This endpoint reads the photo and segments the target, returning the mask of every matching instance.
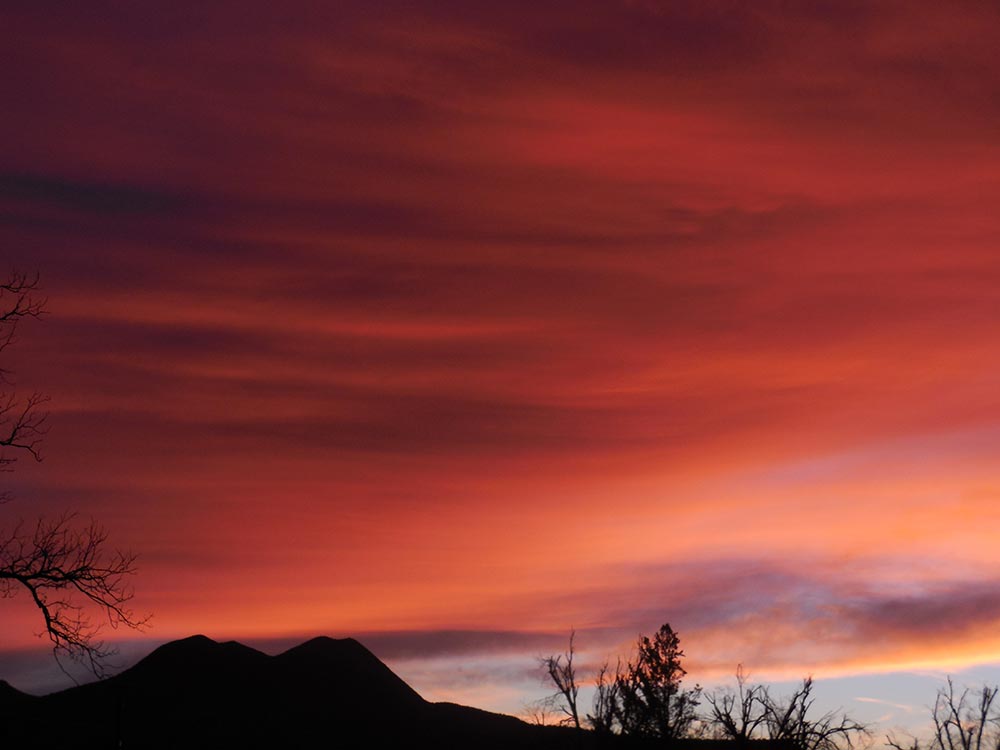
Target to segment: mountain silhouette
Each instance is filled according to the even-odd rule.
[[[40,697],[29,696],[0,681],[0,748],[31,750],[146,748],[150,750],[220,748],[428,747],[437,748],[561,747],[576,748],[592,742],[573,730],[529,725],[515,718],[452,704],[427,702],[357,640],[318,637],[273,657],[233,641],[220,643],[199,635],[162,645],[131,668],[111,678]]]
[[[18,706],[23,705],[32,701],[33,697],[16,689],[4,680],[0,680],[0,707],[5,706]]]

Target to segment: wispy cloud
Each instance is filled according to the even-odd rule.
[[[537,2],[279,6],[257,2],[133,9],[105,3],[51,13],[27,6],[8,12],[10,73],[0,84],[0,238],[8,263],[40,270],[53,314],[11,350],[19,386],[50,393],[53,412],[45,465],[18,467],[9,514],[91,510],[143,557],[139,594],[164,638],[212,628],[245,638],[289,638],[300,632],[363,633],[395,660],[489,654],[498,659],[556,646],[572,626],[589,639],[591,662],[667,620],[683,633],[693,663],[721,675],[740,662],[781,675],[975,663],[999,654],[996,567],[997,296],[997,11],[980,3],[879,5],[586,2],[569,17],[560,3]],[[34,643],[26,626],[12,643]]]

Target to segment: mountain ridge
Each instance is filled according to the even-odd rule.
[[[171,748],[264,748],[407,746],[420,737],[420,745],[447,747],[546,747],[577,746],[580,738],[571,730],[537,727],[512,717],[454,704],[428,702],[362,644],[353,638],[316,637],[272,656],[235,641],[218,642],[201,634],[162,644],[130,668],[107,679],[40,696],[30,696],[0,681],[0,746],[37,750],[72,748],[140,747],[155,750]]]

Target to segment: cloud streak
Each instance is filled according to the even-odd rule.
[[[739,660],[782,675],[812,669],[837,674],[987,660],[997,655],[995,563],[997,308],[997,11],[980,3],[853,4],[585,3],[571,17],[553,2],[297,5],[222,3],[135,9],[110,2],[54,14],[27,7],[10,12],[9,75],[0,84],[0,240],[9,264],[41,271],[52,314],[10,350],[19,385],[53,396],[46,464],[19,467],[12,486],[21,503],[3,514],[91,510],[144,560],[139,592],[163,639],[205,629],[239,638],[282,639],[304,632],[362,633],[398,661],[500,654],[493,666],[517,684],[524,674],[502,660],[555,643],[571,626],[593,639],[591,660],[670,620],[704,670],[729,671]],[[16,611],[11,648],[32,644],[31,611]]]

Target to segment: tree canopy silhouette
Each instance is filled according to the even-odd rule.
[[[789,750],[849,750],[870,738],[869,728],[840,710],[820,713],[814,709],[813,680],[808,676],[790,696],[775,697],[767,686],[751,683],[741,664],[737,669],[735,689],[726,686],[705,694],[700,686],[684,689],[682,682],[686,675],[679,635],[666,623],[651,637],[639,635],[632,657],[627,660],[618,659],[613,669],[607,661],[595,675],[592,711],[586,715],[586,724],[598,734],[627,736],[670,741],[685,738],[707,738],[732,741],[735,746],[747,748],[760,741]],[[546,711],[553,708],[565,714],[562,723],[580,726],[578,711],[579,680],[575,664],[575,631],[564,653],[543,658],[539,661],[556,692],[544,700],[534,718],[544,721]],[[953,692],[940,695],[935,717],[937,725],[944,724],[945,706],[952,706],[949,714],[968,720],[970,703],[965,692],[957,699]],[[930,750],[985,750],[981,744],[940,743]],[[979,705],[986,706],[980,713],[984,717],[995,693],[984,691]],[[893,745],[898,750],[924,750],[920,748]],[[703,698],[709,711],[698,713]]]
[[[668,624],[664,624],[652,638],[640,635],[637,641],[634,657],[626,662],[619,660],[613,672],[606,662],[596,677],[593,710],[585,716],[591,728],[600,733],[671,739],[688,736],[696,722],[701,689],[698,685],[686,691],[681,684],[686,672],[681,664],[683,654],[678,636]],[[540,662],[557,693],[552,696],[565,716],[564,722],[580,728],[578,701],[579,683],[574,663],[575,649],[573,632],[566,653],[542,658]]]
[[[679,637],[668,624],[664,624],[652,638],[640,636],[637,641],[635,659],[627,662],[624,670],[616,677],[618,700],[618,717],[623,734],[666,739],[676,739],[686,735],[697,720],[696,709],[700,702],[701,688],[697,685],[689,690],[682,689],[681,684],[686,671],[680,663],[684,653],[680,646]]]
[[[0,599],[26,593],[41,613],[45,631],[58,663],[62,656],[81,663],[99,678],[106,674],[107,659],[115,653],[99,637],[103,622],[93,620],[94,611],[111,627],[141,628],[147,618],[137,616],[128,606],[133,594],[126,579],[135,572],[136,557],[132,553],[106,550],[107,533],[95,522],[78,526],[74,513],[68,513],[52,518],[39,517],[33,524],[20,520],[7,527],[0,526]],[[41,461],[40,445],[47,428],[47,415],[42,408],[49,398],[36,392],[22,398],[16,391],[10,369],[0,370],[0,471],[9,472],[20,455]],[[0,354],[16,342],[20,323],[43,316],[46,301],[38,296],[38,277],[13,271],[0,286]],[[0,491],[0,502],[7,503],[13,498],[7,489]]]

